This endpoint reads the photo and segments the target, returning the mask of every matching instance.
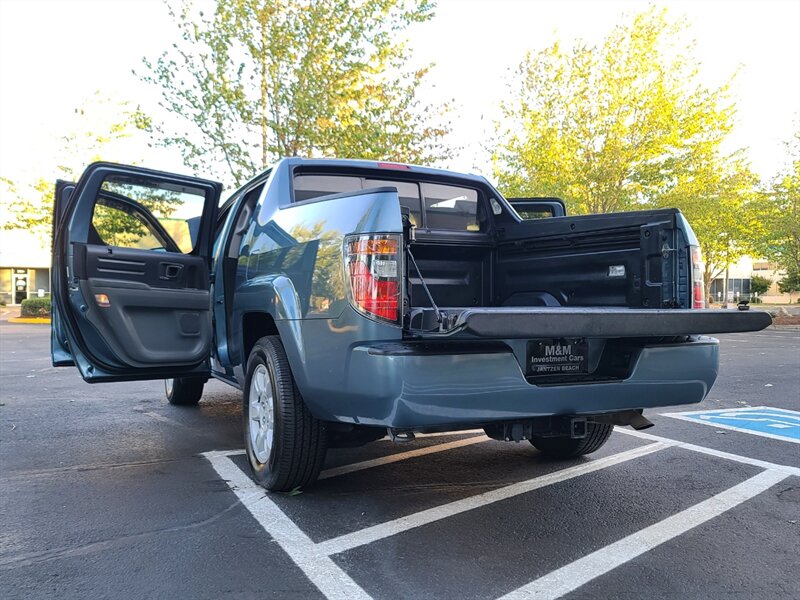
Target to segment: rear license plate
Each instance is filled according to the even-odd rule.
[[[527,343],[527,374],[532,376],[553,375],[580,374],[588,372],[588,345],[585,338],[576,339],[552,339],[532,340]]]

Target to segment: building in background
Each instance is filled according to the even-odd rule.
[[[25,230],[6,230],[0,232],[0,301],[8,305],[19,305],[24,299],[49,295],[50,291],[50,250],[45,241]]]
[[[771,280],[770,289],[759,297],[763,302],[771,304],[790,304],[790,295],[779,293],[777,282],[785,276],[785,272],[781,270],[774,264],[762,259],[754,259],[745,255],[737,263],[730,265],[728,272],[728,302],[733,302],[742,299],[752,300],[751,281],[753,274]],[[720,303],[725,301],[723,290],[725,278],[724,273],[712,281],[710,289],[711,297],[715,303]]]
[[[19,305],[23,299],[49,295],[50,291],[50,251],[47,242],[24,230],[0,231],[0,301],[8,305]],[[761,259],[755,259],[745,256],[736,263],[731,265],[728,271],[728,301],[733,302],[742,299],[751,299],[751,279],[753,275],[759,275],[772,281],[768,292],[760,297],[765,303],[784,304],[790,303],[790,296],[779,292],[777,282],[786,274],[773,264]],[[712,281],[710,292],[715,303],[721,303],[724,299],[724,274]]]

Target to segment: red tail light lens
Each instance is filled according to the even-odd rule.
[[[692,308],[697,309],[705,308],[704,285],[704,281],[703,277],[704,271],[704,267],[701,250],[700,246],[690,246],[692,274]]]
[[[367,236],[354,236],[345,239],[345,270],[349,283],[350,301],[356,310],[373,317],[396,323],[400,322],[402,301],[401,286],[402,268],[401,240],[399,235],[382,234]]]

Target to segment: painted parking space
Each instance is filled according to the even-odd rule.
[[[493,443],[478,433],[455,441],[446,438],[420,455],[411,448],[385,460],[375,459],[329,469],[322,481],[299,500],[278,494],[268,494],[251,480],[240,451],[210,452],[203,454],[263,529],[327,598],[391,598],[402,583],[402,597],[560,598],[668,543],[678,543],[681,536],[751,501],[792,477],[800,477],[800,469],[791,465],[776,464],[626,429],[618,429],[617,444],[609,451],[557,469],[551,464],[532,462],[527,475],[480,493],[469,493],[448,501],[445,493],[438,504],[392,516],[389,510],[382,521],[359,526],[357,519],[344,519],[350,530],[320,534],[316,527],[320,510],[331,500],[340,505],[349,503],[347,489],[331,486],[333,481],[350,481],[353,495],[368,496],[371,490],[353,476],[377,477],[379,472],[404,484],[402,466],[420,459],[466,452],[494,453]],[[624,523],[617,523],[602,505],[585,504],[593,489],[610,486],[629,501],[640,494],[639,510],[628,515]],[[486,576],[505,570],[510,556],[523,556],[530,539],[547,539],[550,550],[562,549],[523,562],[501,579]],[[658,464],[670,461],[688,479],[680,495],[671,494],[675,481],[657,476]],[[474,563],[479,565],[460,575],[458,585],[443,575],[456,563]],[[540,514],[521,527],[511,515]],[[717,471],[714,481],[703,483],[697,472]],[[393,557],[387,570],[386,556]]]
[[[0,576],[3,599],[98,598],[336,598],[492,600],[503,597],[620,598],[729,600],[733,598],[797,599],[797,549],[800,545],[800,464],[799,445],[658,414],[728,406],[778,407],[800,411],[800,359],[796,341],[780,331],[746,336],[722,358],[720,378],[708,399],[699,406],[682,406],[648,414],[657,426],[644,432],[620,428],[597,453],[563,462],[544,459],[529,443],[513,444],[486,439],[481,430],[420,436],[411,444],[396,444],[386,439],[362,447],[331,449],[321,480],[298,495],[268,494],[252,482],[241,448],[241,393],[211,381],[199,407],[187,410],[165,404],[161,382],[85,386],[73,372],[48,368],[46,327],[31,343],[22,338],[38,331],[35,326],[5,325],[0,353],[20,375],[3,379],[0,442]],[[58,424],[45,418],[58,410]],[[31,382],[42,392],[31,395]]]
[[[800,412],[785,409],[761,406],[730,409],[679,412],[673,413],[661,413],[666,416],[682,420],[745,433],[793,443],[800,443]]]

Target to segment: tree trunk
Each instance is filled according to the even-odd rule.
[[[267,10],[263,9],[260,16],[261,36],[261,80],[260,117],[262,153],[261,161],[263,169],[268,166],[268,121],[267,116],[268,112],[268,89],[267,85],[268,53]]]

